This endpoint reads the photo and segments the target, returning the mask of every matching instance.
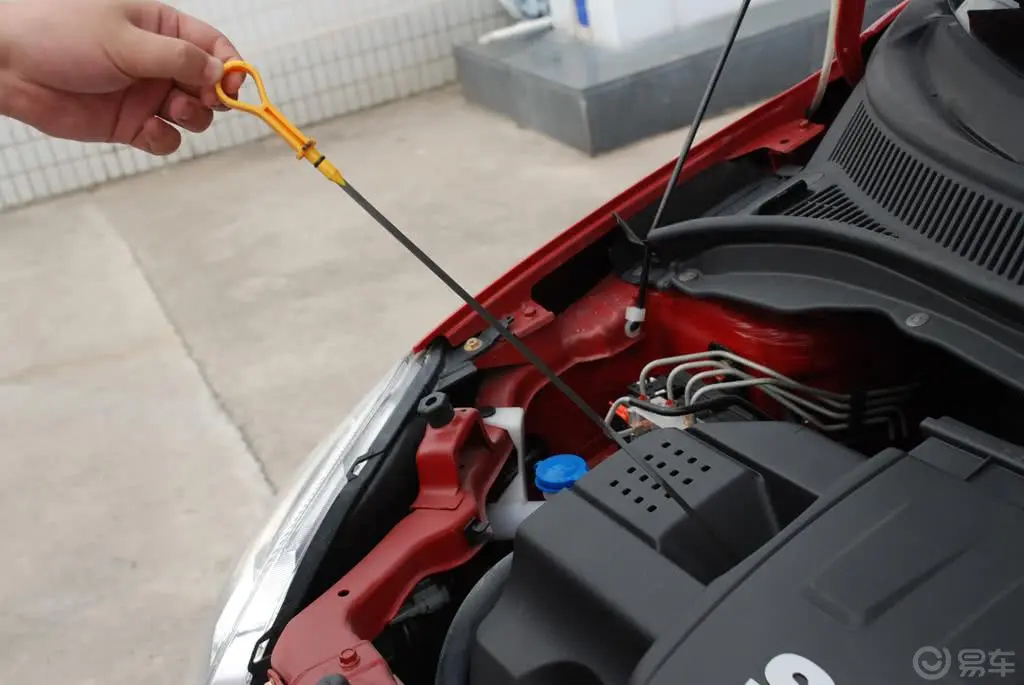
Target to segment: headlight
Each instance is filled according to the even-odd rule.
[[[291,488],[283,498],[269,521],[240,562],[229,584],[227,597],[213,631],[207,673],[201,682],[207,685],[244,685],[248,679],[247,668],[256,643],[275,621],[295,573],[325,515],[347,482],[347,473],[355,461],[366,453],[414,380],[421,366],[419,358],[409,357],[397,365],[358,405],[333,434],[312,453]]]

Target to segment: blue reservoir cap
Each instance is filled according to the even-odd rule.
[[[535,469],[536,474],[535,483],[540,491],[547,494],[553,494],[569,488],[578,480],[588,472],[588,466],[584,459],[576,455],[563,454],[553,456],[543,460],[536,464]]]

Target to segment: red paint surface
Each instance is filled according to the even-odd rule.
[[[643,367],[654,359],[709,350],[713,342],[789,376],[827,389],[842,390],[890,381],[894,372],[896,343],[868,321],[844,315],[783,316],[723,301],[701,300],[673,292],[650,292],[645,333],[636,339],[624,334],[622,308],[635,299],[636,287],[610,276],[550,324],[524,340],[530,347],[591,405],[603,413],[629,384],[636,382]],[[522,363],[508,367],[509,353],[505,343],[498,343],[477,361],[484,368],[501,359],[501,370],[488,375],[477,398],[481,406],[521,406],[527,408],[527,434],[542,438],[551,452],[572,452],[593,459],[606,454],[610,445],[602,433],[533,367]]]
[[[628,219],[658,199],[672,171],[673,160],[545,245],[480,293],[479,299],[498,317],[515,315],[514,331],[594,407],[606,407],[652,358],[702,350],[713,340],[789,375],[827,386],[843,387],[851,374],[870,374],[874,344],[871,332],[831,317],[784,318],[671,293],[650,293],[646,334],[634,340],[623,335],[623,310],[636,293],[634,287],[610,278],[557,318],[531,301],[533,284],[614,228],[613,211]],[[481,423],[476,410],[459,410],[455,422],[440,430],[429,429],[416,458],[422,487],[413,509],[349,574],[290,621],[273,650],[271,680],[282,685],[314,685],[324,675],[341,673],[354,685],[395,685],[394,676],[372,644],[420,579],[464,564],[478,551],[467,543],[463,530],[474,518],[482,517],[486,494],[512,449],[508,435]],[[552,451],[573,450],[598,460],[616,451],[585,418],[502,342],[478,359],[480,367],[495,369],[481,389],[480,404],[527,407],[527,432],[544,437]],[[759,149],[785,155],[822,133],[819,127],[805,125],[803,115],[816,87],[814,74],[695,147],[680,182],[718,163]],[[419,351],[441,335],[457,346],[483,329],[485,324],[467,306],[456,312],[417,345]],[[832,78],[859,76],[855,59],[844,49]],[[904,5],[898,7],[864,33],[861,40],[881,32]],[[844,0],[844,17],[863,12],[863,0]],[[840,28],[848,46],[849,23]]]
[[[415,585],[425,577],[459,566],[474,556],[479,548],[470,546],[464,532],[472,520],[485,517],[483,508],[487,493],[512,450],[511,438],[502,430],[483,425],[476,410],[459,409],[453,422],[441,429],[428,428],[417,454],[417,468],[422,488],[412,510],[360,563],[288,624],[271,654],[274,674],[287,685],[314,685],[322,676],[341,673],[354,685],[394,685],[391,671],[370,641],[377,637],[395,615]]]

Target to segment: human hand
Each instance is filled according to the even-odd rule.
[[[168,155],[179,148],[182,134],[171,123],[193,132],[202,132],[212,124],[214,109],[223,110],[213,86],[223,77],[223,62],[240,57],[231,42],[214,28],[163,3],[152,0],[21,0],[0,3],[0,113],[24,122],[49,135],[79,141],[127,144],[156,155]],[[226,94],[236,97],[245,75],[230,74],[223,79]]]

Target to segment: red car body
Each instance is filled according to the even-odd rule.
[[[506,433],[483,424],[476,409],[459,409],[455,420],[445,428],[428,430],[416,456],[420,491],[411,511],[359,564],[290,621],[273,648],[269,678],[275,685],[316,685],[323,678],[341,674],[352,685],[393,685],[398,681],[372,642],[390,621],[415,585],[427,576],[462,565],[479,550],[468,543],[465,531],[483,516],[483,498],[513,448]],[[478,298],[495,316],[512,317],[511,330],[560,374],[565,374],[586,398],[586,379],[572,376],[572,367],[626,353],[649,359],[662,343],[654,338],[630,339],[622,331],[622,312],[635,298],[636,287],[617,280],[605,282],[558,318],[531,298],[532,287],[543,277],[616,228],[615,212],[626,219],[657,200],[671,175],[674,159],[601,207],[532,254],[485,289]],[[682,174],[681,183],[716,164],[760,150],[778,162],[825,132],[823,127],[804,118],[819,77],[814,74],[694,147]],[[506,344],[498,343],[476,360],[477,367],[504,369],[481,389],[481,400],[493,406],[525,406],[560,402],[560,398],[542,392],[547,381]],[[736,344],[737,351],[756,344],[760,358],[771,357],[773,367],[783,372],[805,367],[813,356],[813,345],[842,345],[841,334],[821,330],[795,330],[777,325],[769,318],[743,318],[748,331]],[[840,0],[835,64],[830,79],[858,83],[864,72],[861,45],[884,31],[906,4],[898,6],[862,33],[865,0]],[[725,337],[736,331],[736,314],[719,306],[652,294],[648,316],[670,329],[680,307],[702,307],[700,319]],[[440,336],[459,347],[487,327],[468,307],[458,310],[420,342],[415,350],[423,350]],[[566,425],[562,415],[560,431],[575,444],[600,442],[594,427],[579,419],[579,425]],[[460,473],[459,462],[472,464]],[[536,411],[540,417],[554,412]]]

